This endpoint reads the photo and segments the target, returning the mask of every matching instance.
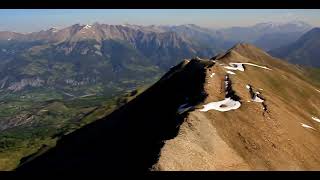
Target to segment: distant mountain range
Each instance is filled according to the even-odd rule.
[[[146,82],[152,82],[171,67],[179,63],[180,59],[197,56],[202,57],[212,56],[233,46],[236,42],[243,41],[250,42],[267,50],[286,45],[298,39],[303,33],[312,27],[304,22],[291,22],[289,23],[263,23],[248,27],[234,27],[216,30],[201,27],[191,24],[175,26],[153,26],[123,25],[111,25],[95,23],[91,25],[83,25],[77,24],[61,29],[53,28],[36,32],[24,34],[12,32],[0,32],[0,94],[11,92],[22,92],[29,89],[50,89],[58,92],[64,96],[79,96],[89,94],[110,94],[127,89],[131,89]]]
[[[200,40],[203,42],[213,42],[220,47],[224,47],[229,46],[225,49],[231,48],[230,44],[234,44],[240,42],[248,42],[266,50],[274,49],[283,45],[286,45],[296,40],[304,33],[313,28],[312,26],[304,22],[300,21],[291,21],[293,22],[281,23],[272,23],[274,22],[260,23],[252,26],[244,27],[234,27],[218,29],[213,29],[203,28],[192,24],[176,26],[162,26],[162,29],[164,29],[176,32],[181,35]]]
[[[287,101],[294,99],[286,96],[306,96],[300,90],[312,95],[310,87],[300,88],[299,93],[283,94],[276,88],[288,82],[281,72],[286,72],[290,80],[304,80],[318,88],[320,84],[319,70],[311,68],[306,69],[281,61],[276,60],[266,53],[250,45],[244,44],[233,45],[239,42],[249,42],[268,51],[276,57],[282,57],[291,62],[299,64],[317,65],[318,29],[302,22],[291,22],[289,23],[263,23],[248,27],[236,27],[220,29],[212,29],[200,27],[192,24],[173,26],[110,25],[97,23],[90,25],[83,25],[77,24],[61,29],[53,28],[46,30],[26,34],[11,32],[0,32],[0,163],[0,170],[14,168],[21,158],[34,152],[44,144],[44,152],[47,147],[55,144],[56,140],[65,134],[103,117],[132,99],[150,85],[157,81],[165,72],[169,72],[142,96],[133,102],[141,105],[126,105],[123,111],[131,113],[132,117],[136,119],[143,114],[143,123],[132,121],[134,129],[124,133],[139,131],[140,126],[147,127],[146,132],[159,133],[155,136],[150,136],[152,147],[157,149],[161,142],[151,138],[171,138],[176,131],[177,124],[176,117],[177,107],[185,101],[197,103],[205,97],[197,95],[204,93],[204,77],[214,75],[206,71],[215,63],[214,68],[219,68],[223,76],[223,64],[236,61],[247,63],[251,62],[272,67],[272,73],[263,73],[257,70],[251,71],[249,66],[248,77],[242,80],[251,79],[261,87],[265,86],[262,82],[270,86],[269,92],[276,96],[284,97]],[[155,120],[160,124],[156,127],[144,122],[150,122],[150,114],[156,114],[161,111]],[[136,153],[147,153],[152,152],[151,156],[158,155],[156,151],[146,149]],[[156,168],[161,169],[170,167],[161,165],[164,161],[160,160]],[[163,127],[168,134],[161,134],[163,130],[157,131],[157,127]],[[213,60],[200,60],[205,57],[214,57]],[[151,162],[142,162],[144,167],[149,166]],[[139,138],[131,136],[133,144]],[[122,122],[115,118],[111,118],[112,122]],[[242,88],[240,95],[243,99],[244,92]],[[125,119],[131,115],[120,115]],[[124,126],[117,124],[117,128]],[[114,130],[107,133],[112,134]],[[156,159],[145,159],[153,161]],[[109,165],[113,166],[112,161]]]
[[[320,28],[314,28],[306,33],[297,40],[294,42],[287,45],[270,51],[271,54],[277,57],[285,59],[289,62],[294,64],[298,64],[305,65],[313,67],[320,67],[320,53],[319,49],[320,45]]]
[[[29,87],[47,88],[48,87],[61,90],[74,95],[83,95],[89,93],[101,93],[105,91],[115,90],[120,87],[131,88],[135,87],[140,82],[147,80],[166,70],[178,62],[176,59],[182,59],[189,56],[211,54],[216,51],[210,48],[205,50],[174,32],[157,32],[145,30],[142,28],[132,28],[125,26],[95,24],[91,25],[81,25],[77,24],[60,30],[52,29],[35,33],[25,34],[21,34],[6,32],[0,32],[0,59],[1,57],[0,66],[0,86],[3,91],[12,91],[17,92]]]

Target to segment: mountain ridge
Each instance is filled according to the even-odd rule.
[[[270,53],[277,57],[282,58],[292,63],[310,66],[320,67],[320,62],[318,61],[319,53],[317,50],[319,43],[320,28],[313,28],[313,29],[309,31],[302,35],[299,39],[292,43],[286,46],[280,47],[276,49],[270,51]]]
[[[310,116],[320,114],[317,108],[320,104],[320,94],[315,90],[320,88],[300,78],[303,72],[298,71],[297,67],[272,57],[263,51],[249,44],[237,44],[223,55],[210,60],[198,58],[185,60],[173,68],[156,83],[135,99],[109,115],[61,139],[56,147],[28,163],[23,164],[16,171],[29,172],[41,169],[46,171],[59,170],[68,171],[83,169],[87,170],[108,169],[110,173],[122,171],[143,172],[150,170],[293,170],[318,169],[320,165],[317,159],[320,155],[317,150],[320,143],[319,126]],[[218,107],[212,105],[212,110],[205,110],[206,106],[211,107],[210,103],[220,103],[221,98],[229,102]],[[285,90],[279,90],[279,86]]]

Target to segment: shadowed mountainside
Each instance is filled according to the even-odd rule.
[[[51,171],[58,170],[68,171],[73,170],[108,170],[108,172],[121,171],[146,171],[157,161],[160,150],[163,145],[164,141],[175,137],[183,118],[177,114],[177,110],[180,105],[187,102],[192,104],[196,104],[204,99],[203,86],[205,75],[205,68],[214,65],[212,61],[194,60],[186,60],[170,70],[162,79],[136,98],[110,115],[64,137],[58,141],[57,146],[37,158],[31,157],[28,162],[16,169],[24,172],[43,170]]]
[[[320,28],[313,28],[313,29],[309,31],[304,34],[297,40],[293,42],[288,45],[277,48],[270,51],[270,54],[277,57],[282,58],[286,60],[291,63],[295,64],[306,65],[312,67],[320,67],[320,63],[319,59],[320,55],[319,51],[320,39],[319,40],[320,34]]]
[[[126,171],[145,172],[149,170],[318,170],[320,166],[320,155],[318,150],[320,146],[319,126],[320,86],[314,82],[314,78],[306,76],[306,70],[299,67],[274,58],[260,49],[248,44],[238,44],[225,53],[206,60],[198,59],[186,60],[173,68],[153,86],[137,97],[108,116],[68,135],[59,140],[56,147],[45,152],[26,159],[24,164],[16,169],[20,172],[46,171],[101,170],[107,173]]]

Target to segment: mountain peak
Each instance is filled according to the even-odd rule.
[[[300,43],[305,42],[311,40],[313,41],[318,39],[318,38],[320,34],[320,28],[316,27],[317,28],[314,28],[304,34],[299,38],[299,42],[302,42]]]
[[[259,31],[266,31],[266,29],[269,33],[272,32],[279,32],[283,31],[292,32],[304,32],[309,30],[313,27],[312,26],[305,22],[295,20],[297,21],[279,22],[272,22],[258,23],[252,27]]]
[[[320,28],[317,27],[310,30],[302,35],[299,39],[292,43],[285,46],[280,47],[276,49],[271,50],[270,53],[274,56],[284,59],[292,63],[310,66],[320,67],[319,55],[320,55],[318,48],[319,46]]]
[[[197,28],[200,27],[194,24],[186,24],[183,26],[190,27]]]
[[[257,48],[255,46],[249,43],[244,42],[240,42],[240,43],[235,44],[233,48],[232,49],[247,48]]]
[[[82,25],[80,23],[76,23],[76,24],[71,25],[71,27],[80,27]]]
[[[303,21],[299,20],[295,20],[288,22],[290,24],[294,24],[298,26],[307,26],[311,27],[311,25]]]
[[[261,49],[249,43],[245,43],[241,42],[242,43],[238,43],[233,47],[230,49],[239,52],[237,53],[252,52],[250,53],[254,52],[257,52],[265,54],[267,53],[265,52]]]
[[[271,22],[273,21],[267,22],[259,23],[254,26],[266,26],[264,27],[268,26],[273,27],[282,26],[286,25],[291,24],[301,27],[310,27],[312,26],[307,23],[303,21],[299,20],[292,20],[294,21],[278,22]]]
[[[308,32],[305,34],[312,33],[320,33],[320,28],[318,27],[316,27],[312,29]]]
[[[86,29],[90,29],[92,26],[87,24],[82,28]]]
[[[219,59],[222,59],[226,57],[229,57],[226,59],[235,59],[238,61],[243,62],[247,62],[248,60],[257,62],[266,63],[265,60],[272,58],[271,56],[261,49],[251,44],[242,42],[237,44],[231,48],[223,55],[219,56],[218,60]]]
[[[48,30],[52,32],[57,32],[59,30],[57,28],[53,27],[52,27]]]

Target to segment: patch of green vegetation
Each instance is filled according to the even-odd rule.
[[[35,75],[40,75],[44,73],[45,73],[47,68],[43,66],[46,66],[38,62],[33,62],[31,63],[30,63],[26,66],[21,69],[21,74],[26,75],[34,76]]]
[[[37,151],[41,146],[46,145],[51,147],[55,147],[56,140],[47,138],[48,139],[39,139],[37,138],[33,139],[29,139],[23,140],[12,137],[11,138],[7,137],[0,136],[1,137],[0,144],[0,170],[6,171],[11,170],[15,168],[19,165],[20,161],[22,158],[30,155]]]
[[[32,113],[32,123],[28,123],[13,127],[0,132],[0,170],[9,170],[14,168],[18,165],[21,158],[29,155],[36,152],[41,146],[50,142],[55,142],[58,137],[64,135],[68,130],[73,129],[77,129],[81,127],[81,120],[85,114],[89,113],[95,108],[80,108],[68,107],[62,102],[58,101],[54,101],[54,102],[44,105],[36,107],[29,107],[25,112],[21,112],[18,114]],[[19,122],[19,119],[15,119],[10,115],[11,121],[15,121]]]
[[[20,101],[12,101],[14,102],[6,103],[4,102],[0,104],[0,118],[3,117],[13,116],[13,115],[17,114],[17,113],[22,111],[27,110],[32,107],[32,103],[28,102]]]
[[[30,102],[41,102],[53,100],[58,100],[56,99],[62,100],[63,98],[63,94],[51,89],[45,88],[32,88],[34,89],[27,90],[21,91],[23,92],[18,92],[14,93],[8,92],[0,94],[0,100],[2,101],[9,102],[13,101]]]
[[[8,119],[19,122],[20,120],[14,118],[17,116],[29,118],[32,117],[32,123],[27,123],[16,126],[0,131],[0,170],[11,170],[16,168],[22,158],[28,156],[37,152],[45,145],[53,147],[58,139],[69,133],[106,116],[124,104],[132,100],[146,89],[147,89],[148,85],[143,86],[143,87],[125,92],[122,90],[112,95],[79,97],[71,98],[67,100],[62,98],[62,96],[53,91],[44,91],[40,89],[34,91],[26,92],[19,94],[14,94],[0,97],[6,102],[0,104],[0,122]],[[22,95],[26,98],[21,98]],[[22,116],[27,114],[29,116]]]

